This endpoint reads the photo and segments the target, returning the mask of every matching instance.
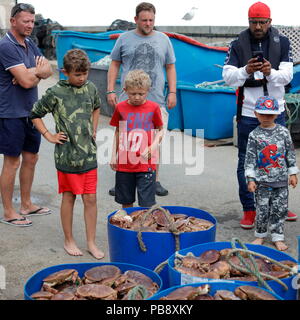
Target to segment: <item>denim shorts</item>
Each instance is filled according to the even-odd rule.
[[[19,157],[23,151],[29,152],[34,154],[38,153],[41,141],[41,135],[37,129],[34,126],[30,119],[26,118],[0,118],[0,153],[8,156]]]
[[[138,202],[139,206],[146,207],[151,207],[156,203],[155,200],[156,183],[155,185],[156,177],[156,172],[152,170],[148,172],[124,172],[116,171],[115,197],[115,201],[123,205],[133,204],[136,199],[135,195],[137,190]]]

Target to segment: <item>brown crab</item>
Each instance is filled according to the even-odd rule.
[[[74,300],[75,298],[75,294],[74,294],[70,292],[58,292],[58,293],[53,295],[51,298],[51,300]]]
[[[220,278],[225,278],[230,276],[230,266],[227,262],[223,261],[218,261],[212,264],[211,263],[210,270],[212,272],[214,272],[218,274]]]
[[[81,282],[80,276],[79,278],[78,273],[75,269],[64,269],[59,271],[58,271],[49,275],[45,278],[43,280],[42,290],[50,292],[54,294],[55,294],[67,287],[71,285],[79,285]]]
[[[32,299],[37,300],[50,300],[53,295],[51,292],[45,291],[40,291],[33,293],[31,296]]]
[[[198,269],[184,267],[182,266],[178,266],[174,268],[178,271],[178,272],[190,275],[191,276],[204,278],[219,279],[220,277],[218,273],[210,271],[208,272],[202,271]]]
[[[117,266],[111,265],[102,265],[104,266],[100,266],[94,267],[88,270],[84,273],[84,277],[83,280],[84,284],[88,284],[95,283],[111,286],[117,278],[121,275],[121,271]]]
[[[165,227],[169,227],[167,226],[171,225],[169,224],[174,222],[174,219],[172,215],[167,211],[166,210],[167,214],[165,213],[161,210],[157,209],[152,214],[155,222],[159,225]]]
[[[181,287],[177,289],[176,289],[166,296],[160,298],[160,300],[193,300],[198,296],[206,295],[209,291],[210,286],[206,284],[198,287],[188,286]]]
[[[215,292],[214,299],[217,300],[242,300],[239,297],[235,295],[232,291],[226,290],[218,290]]]
[[[127,270],[115,283],[115,289],[120,295],[124,297],[128,292],[130,290],[139,285],[140,286],[144,286],[148,293],[148,297],[152,296],[158,289],[158,284],[152,281],[152,279],[142,273],[138,271],[132,270]]]
[[[258,287],[256,287],[244,285],[245,286],[241,286],[235,289],[234,294],[243,300],[277,300],[272,294]]]
[[[111,216],[110,221],[111,224],[118,226],[121,228],[131,228],[133,222],[133,218],[129,215],[127,213],[125,210],[119,209],[115,214]]]
[[[214,263],[218,261],[220,257],[220,255],[219,251],[212,249],[213,250],[208,250],[202,253],[199,257],[199,258],[201,261],[201,263],[205,263],[210,264]]]
[[[288,260],[284,260],[282,261],[278,261],[284,265],[289,266],[291,268],[297,267],[297,263],[293,261]],[[287,269],[283,269],[281,266],[273,264],[271,266],[271,270],[274,271],[280,271],[285,270]]]
[[[78,288],[76,292],[76,296],[79,298],[84,298],[90,300],[116,300],[117,298],[117,291],[108,286],[100,284],[86,284],[79,287]]]
[[[182,258],[181,263],[182,261],[182,266],[189,268],[202,269],[203,269],[203,265],[204,265],[201,261],[199,257],[191,256],[186,256]],[[206,266],[209,266],[207,263]],[[209,269],[205,270],[208,271],[208,270]]]

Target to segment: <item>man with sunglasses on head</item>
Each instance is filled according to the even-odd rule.
[[[41,55],[40,51],[29,37],[34,29],[35,13],[34,7],[29,4],[19,3],[12,8],[10,22],[11,26],[9,31],[0,41],[0,154],[4,155],[2,171],[0,178],[0,188],[4,213],[3,217],[0,221],[13,226],[24,227],[33,225],[27,216],[50,214],[50,210],[33,204],[31,200],[31,190],[35,168],[38,158],[38,154],[41,138],[40,134],[34,127],[29,118],[33,104],[38,100],[38,91],[37,86],[41,79],[45,79],[52,75],[52,70],[48,61]],[[18,213],[12,203],[16,173],[19,168],[21,203]]]
[[[285,91],[285,86],[291,82],[293,75],[293,63],[290,43],[287,37],[279,34],[278,30],[271,25],[272,22],[270,8],[265,4],[261,2],[257,2],[250,6],[248,13],[249,28],[243,31],[239,34],[238,39],[233,41],[230,45],[223,70],[223,77],[228,85],[238,87],[237,94],[237,124],[238,146],[238,161],[237,174],[239,185],[239,195],[241,203],[243,207],[244,215],[240,222],[240,226],[245,229],[250,229],[254,227],[256,213],[254,195],[248,191],[245,175],[244,164],[247,144],[249,133],[260,124],[254,114],[255,103],[258,98],[265,95],[273,96],[278,102],[281,113],[275,121],[280,124],[285,125],[285,103],[284,99]],[[297,219],[297,215],[289,211],[286,220],[292,221]]]

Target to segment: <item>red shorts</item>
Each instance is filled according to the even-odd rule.
[[[58,192],[61,193],[66,192],[70,192],[75,195],[84,194],[96,194],[97,184],[97,168],[92,170],[84,173],[76,174],[65,173],[57,170],[58,182],[59,189]]]

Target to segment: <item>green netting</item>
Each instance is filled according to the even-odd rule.
[[[217,80],[219,81],[209,82],[203,82],[195,85],[196,88],[204,88],[209,90],[213,90],[224,89],[231,91],[236,91],[236,87],[229,86],[224,83],[224,80]]]
[[[298,119],[299,119],[300,98],[300,94],[296,93],[288,93],[286,94],[285,95],[285,99],[287,106],[287,108],[288,118],[286,122],[287,126],[291,125],[293,123]]]

